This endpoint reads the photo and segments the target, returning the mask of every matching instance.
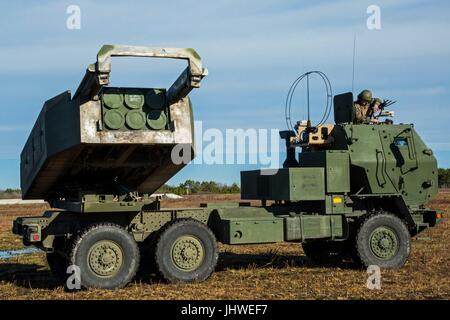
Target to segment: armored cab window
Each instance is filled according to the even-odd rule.
[[[394,139],[394,142],[395,146],[400,147],[407,147],[408,145],[408,143],[407,138],[403,137],[398,137]]]

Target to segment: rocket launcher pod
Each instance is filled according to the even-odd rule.
[[[66,91],[46,101],[32,130],[21,154],[21,186],[24,199],[44,199],[48,201],[76,199],[80,193],[122,194],[132,192],[152,193],[178,172],[190,160],[194,158],[194,137],[192,107],[188,94],[194,88],[198,88],[203,77],[207,75],[207,70],[202,68],[201,57],[192,49],[134,47],[130,46],[104,45],[98,53],[96,62],[88,66],[86,73],[74,95]],[[170,88],[135,88],[113,87],[108,86],[111,69],[111,60],[112,56],[130,56],[160,58],[185,59],[189,64]],[[184,161],[172,161],[171,155],[174,145],[190,154],[182,154]]]

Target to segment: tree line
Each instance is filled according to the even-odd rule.
[[[4,190],[0,189],[0,199],[10,199],[21,198],[21,190],[16,188],[8,188]]]
[[[165,184],[155,192],[158,193],[174,193],[180,195],[194,194],[203,193],[220,193],[224,194],[239,193],[240,189],[239,185],[236,183],[229,185],[212,181],[204,181],[186,180],[186,181],[176,186],[169,185]],[[0,190],[0,199],[15,198],[21,198],[21,190],[17,189],[7,188],[8,189]]]
[[[227,194],[234,193],[240,193],[240,186],[236,183],[229,185],[212,181],[203,181],[187,180],[177,186],[163,185],[156,193],[174,193],[180,195],[192,194],[205,193],[223,193]]]
[[[438,171],[438,181],[439,187],[444,188],[449,188],[450,186],[450,168],[439,168]]]

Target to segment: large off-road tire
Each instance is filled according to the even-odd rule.
[[[302,247],[305,254],[314,264],[339,264],[343,259],[344,251],[344,247],[343,243],[339,242],[333,242],[321,240],[317,240],[309,242],[302,243]]]
[[[67,279],[68,275],[66,272],[67,270],[68,265],[67,261],[67,257],[62,254],[58,252],[54,252],[50,253],[47,253],[46,256],[48,266],[51,272],[58,280],[62,281]]]
[[[133,279],[138,269],[140,258],[139,248],[135,240],[128,232],[118,225],[107,223],[93,225],[87,228],[76,237],[69,252],[69,264],[80,267],[81,277],[81,287],[90,288],[115,289],[124,287]]]
[[[402,267],[405,263],[410,253],[411,247],[411,238],[407,227],[403,221],[398,217],[392,214],[386,213],[378,213],[376,214],[367,216],[360,224],[356,234],[355,245],[355,249],[358,261],[362,266],[367,267],[370,265],[376,265],[383,268],[395,268]]]
[[[193,219],[179,219],[167,225],[161,232],[156,244],[155,261],[159,274],[167,281],[172,283],[183,282],[187,283],[192,282],[198,282],[206,280],[214,270],[218,259],[217,243],[214,235],[206,225]]]

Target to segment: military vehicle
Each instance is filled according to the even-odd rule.
[[[204,204],[196,208],[161,208],[160,199],[149,196],[189,162],[174,161],[173,150],[182,150],[190,161],[194,158],[193,112],[188,93],[198,87],[208,71],[202,67],[200,56],[192,49],[156,48],[104,45],[98,53],[96,63],[89,65],[80,86],[73,96],[68,91],[46,101],[21,154],[21,184],[24,199],[44,198],[53,207],[41,216],[20,217],[14,221],[13,233],[21,236],[26,245],[32,245],[45,251],[50,269],[57,276],[67,278],[66,269],[73,264],[79,268],[82,286],[110,289],[123,287],[133,279],[142,261],[151,258],[157,273],[168,282],[192,282],[206,280],[215,268],[218,257],[217,241],[224,244],[260,244],[287,241],[301,243],[307,256],[318,263],[350,258],[362,266],[401,267],[407,259],[411,248],[411,237],[439,222],[440,214],[424,205],[437,194],[437,163],[432,151],[424,143],[411,124],[353,124],[352,93],[334,96],[334,124],[306,125],[301,122],[292,129],[280,132],[287,146],[287,159],[280,170],[241,171],[241,198],[248,200],[261,200],[261,205],[252,205],[248,202],[220,204]],[[170,88],[128,88],[108,86],[111,67],[111,56],[130,56],[184,59],[189,64]]]

